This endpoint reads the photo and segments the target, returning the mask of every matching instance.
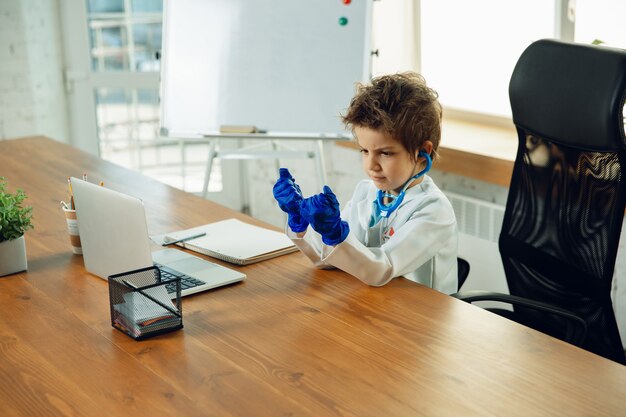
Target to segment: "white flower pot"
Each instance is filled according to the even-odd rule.
[[[27,268],[27,263],[25,242],[24,235],[23,235],[16,239],[0,242],[0,277],[18,272],[25,271]]]

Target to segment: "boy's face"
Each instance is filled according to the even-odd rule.
[[[378,189],[396,194],[400,192],[403,185],[408,179],[419,172],[420,164],[413,159],[400,142],[387,133],[363,127],[355,127],[354,130],[357,142],[360,145],[364,171],[371,178]],[[418,183],[422,178],[415,182]]]

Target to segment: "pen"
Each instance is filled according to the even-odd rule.
[[[201,237],[206,235],[206,232],[201,233],[196,235],[189,236],[175,240],[164,243],[163,246],[166,246],[185,241],[190,240]]]
[[[70,201],[69,204],[69,208],[70,210],[74,210],[74,203],[72,187],[70,177],[68,177],[68,184]]]
[[[181,317],[180,313],[168,306],[164,304],[160,301],[156,299],[142,290],[142,289],[134,284],[126,280],[122,280],[123,283],[128,287],[138,292],[144,296],[145,297],[149,299],[173,314],[178,317]]]

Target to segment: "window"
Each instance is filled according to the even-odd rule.
[[[159,71],[159,66],[156,54],[161,48],[162,0],[118,0],[114,1],[106,0],[88,0],[88,16],[92,67],[93,71]]]
[[[626,2],[623,0],[577,0],[576,5],[575,41],[585,43],[591,43],[598,40],[611,46],[626,48]]]
[[[97,88],[96,93],[96,107],[100,152],[100,156],[105,159],[114,161],[119,164],[129,167],[143,168],[142,154],[141,149],[142,145],[150,145],[158,134],[159,124],[159,114],[158,91],[151,89]]]
[[[63,20],[67,70],[65,76],[70,104],[72,135],[74,144],[107,160],[141,172],[158,180],[187,191],[196,192],[202,190],[209,146],[205,141],[186,142],[184,146],[180,139],[160,136],[159,81],[160,66],[157,57],[162,42],[163,0],[84,0],[80,2],[60,2]],[[214,163],[209,188],[211,197],[230,207],[240,208],[240,194],[224,191],[234,189],[238,181],[238,166],[232,163],[225,167],[218,161]]]
[[[176,156],[179,149],[170,142],[159,140],[159,114],[158,81],[159,62],[156,56],[161,47],[162,0],[87,0],[86,5],[91,71],[98,84],[94,88],[98,146],[99,156],[125,166],[144,171],[156,162],[160,166],[165,165],[160,157],[155,160],[146,155],[169,145]],[[154,160],[152,164],[146,162]]]
[[[422,0],[421,5],[421,70],[429,85],[439,92],[442,105],[448,108],[461,109],[476,113],[483,113],[501,116],[510,116],[508,96],[508,85],[515,63],[525,48],[536,39],[554,36],[554,7],[552,2],[544,0],[505,1],[499,0],[477,0],[466,2],[455,0]]]
[[[374,2],[373,44],[379,55],[373,62],[373,74],[410,70],[416,70],[422,73],[430,86],[439,92],[441,101],[449,115],[453,109],[471,115],[480,114],[482,120],[510,118],[508,83],[515,64],[523,50],[533,41],[543,38],[560,38],[564,40],[590,43],[597,39],[614,46],[626,47],[626,2],[622,0],[507,0],[476,0],[470,1],[448,0],[395,0]]]

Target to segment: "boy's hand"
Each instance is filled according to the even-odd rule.
[[[279,178],[273,188],[273,194],[281,209],[288,214],[288,224],[292,231],[297,233],[304,232],[307,228],[309,223],[300,215],[300,210],[303,198],[300,188],[295,182],[295,180],[286,168],[280,168],[279,173]]]
[[[301,214],[311,224],[312,228],[322,236],[322,240],[325,244],[333,246],[337,245],[345,240],[349,232],[349,227],[347,222],[341,220],[340,215],[339,203],[335,195],[328,186],[324,186],[323,193],[318,194],[303,200],[301,206]]]

